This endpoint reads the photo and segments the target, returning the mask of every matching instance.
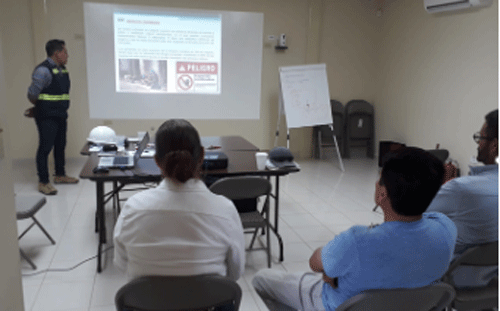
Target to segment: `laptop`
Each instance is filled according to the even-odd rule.
[[[98,167],[105,168],[133,168],[137,163],[142,153],[146,148],[149,142],[149,134],[146,132],[139,144],[136,151],[133,155],[123,156],[104,157],[100,157]]]

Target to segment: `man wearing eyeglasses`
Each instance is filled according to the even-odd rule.
[[[474,141],[478,144],[477,155],[477,160],[485,165],[470,168],[469,176],[452,179],[443,185],[429,207],[427,211],[440,212],[448,216],[456,225],[458,232],[457,242],[455,248],[455,256],[459,256],[468,248],[481,244],[498,241],[498,165],[497,161],[498,155],[498,108],[485,116],[485,122],[479,132],[473,135]],[[498,269],[487,269],[475,267],[461,267],[460,276],[456,275],[454,279],[456,284],[460,286],[475,286],[485,285],[494,277],[498,275]]]

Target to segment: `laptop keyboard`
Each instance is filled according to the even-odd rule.
[[[126,157],[116,157],[115,156],[113,164],[114,163],[116,165],[121,165],[128,164],[128,159],[130,158]]]

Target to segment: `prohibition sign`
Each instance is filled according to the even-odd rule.
[[[178,79],[178,86],[183,90],[188,90],[194,85],[192,77],[189,75],[181,75]]]

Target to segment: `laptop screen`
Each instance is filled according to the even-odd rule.
[[[149,135],[147,131],[146,133],[143,137],[138,146],[135,154],[134,155],[134,163],[135,165],[138,161],[142,153],[146,148],[149,142]]]

